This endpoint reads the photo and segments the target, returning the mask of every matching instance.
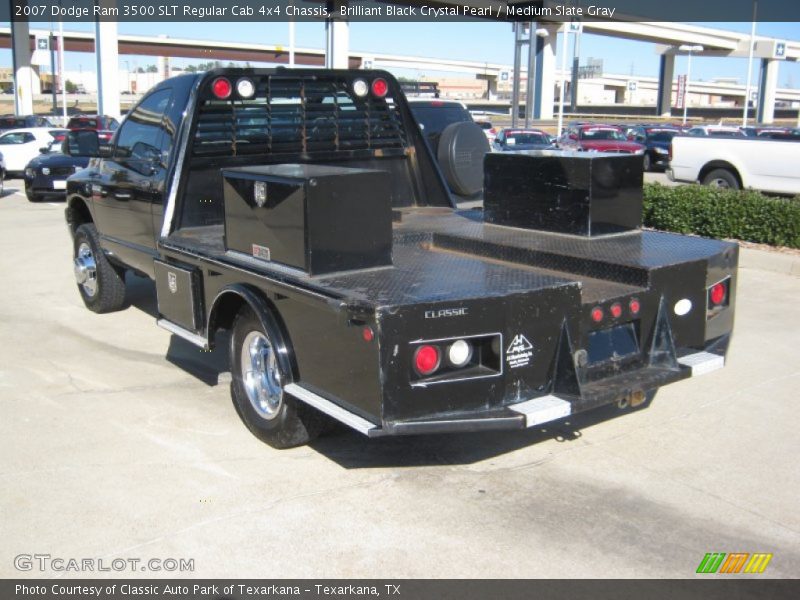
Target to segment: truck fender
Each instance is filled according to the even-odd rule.
[[[72,196],[67,202],[67,206],[65,210],[65,217],[71,233],[74,236],[76,230],[81,225],[94,222],[94,220],[89,207],[85,200],[79,196]]]
[[[298,371],[288,332],[275,306],[265,298],[262,292],[250,286],[243,284],[232,284],[223,288],[213,300],[207,323],[208,346],[213,348],[217,330],[222,329],[230,329],[233,325],[234,319],[243,306],[249,306],[257,317],[266,332],[273,341],[277,351],[276,355],[284,373],[290,374],[291,381],[284,382],[289,383],[298,379]]]

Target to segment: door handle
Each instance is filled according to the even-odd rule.
[[[114,197],[119,200],[130,200],[132,196],[131,193],[127,192],[119,191],[115,191],[114,193]]]

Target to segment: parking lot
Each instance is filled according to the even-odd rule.
[[[119,313],[99,316],[85,309],[75,288],[62,202],[30,204],[13,179],[0,200],[0,272],[4,278],[0,290],[0,455],[2,523],[1,577],[59,576],[59,572],[17,571],[14,556],[41,553],[66,559],[194,559],[194,571],[183,576],[256,577],[489,577],[692,577],[706,552],[763,552],[775,555],[762,577],[795,577],[800,570],[800,533],[797,414],[800,409],[800,326],[796,317],[800,285],[800,256],[742,249],[734,342],[726,369],[664,388],[645,411],[602,410],[534,431],[370,439],[342,428],[306,447],[278,452],[259,442],[242,425],[232,407],[225,378],[225,348],[206,354],[155,326],[154,286],[131,275],[130,307]],[[118,574],[149,577],[176,574],[136,571]]]

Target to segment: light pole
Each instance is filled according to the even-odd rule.
[[[757,5],[757,0],[753,0],[753,14],[751,26],[751,30],[748,63],[747,80],[744,103],[742,126],[747,127],[752,79],[752,64],[754,53],[756,27]]]
[[[564,100],[566,80],[566,70],[567,66],[566,59],[568,44],[569,23],[565,23],[563,29],[562,47],[561,74],[561,84],[559,94],[559,109],[557,131],[557,136],[560,136],[563,128],[563,118]]]
[[[691,67],[691,63],[692,53],[702,52],[705,49],[700,45],[681,45],[678,49],[683,52],[687,52],[688,54],[687,64],[686,83],[684,87],[684,101],[683,118],[682,122],[685,126],[687,119],[687,114],[689,95],[689,91]]]

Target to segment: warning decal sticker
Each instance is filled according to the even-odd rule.
[[[533,354],[533,346],[525,336],[521,334],[517,334],[513,339],[506,351],[506,358],[509,368],[517,368],[527,366],[531,361]]]

